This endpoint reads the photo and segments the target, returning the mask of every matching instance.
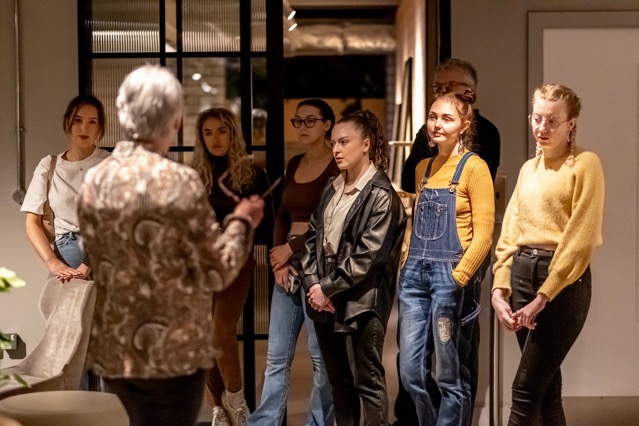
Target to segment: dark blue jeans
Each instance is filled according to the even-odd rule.
[[[591,273],[589,267],[577,281],[563,289],[553,300],[548,302],[536,318],[537,326],[533,331],[525,328],[516,333],[522,356],[513,384],[512,393],[512,406],[508,425],[546,425],[559,426],[566,425],[561,399],[562,380],[560,366],[583,328],[589,309],[591,297]],[[513,312],[525,306],[536,297],[537,292],[547,277],[551,257],[535,256],[520,252],[515,255],[511,270],[511,284],[512,288],[511,303]]]

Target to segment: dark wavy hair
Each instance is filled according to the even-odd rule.
[[[319,109],[321,117],[324,122],[330,120],[331,124],[329,128],[325,133],[325,139],[330,141],[332,130],[335,124],[335,115],[333,110],[329,104],[325,101],[321,99],[315,98],[304,100],[298,103],[297,108],[298,109],[302,106],[306,105]]]
[[[369,138],[370,142],[370,151],[369,156],[375,167],[384,171],[388,170],[389,160],[386,151],[385,140],[382,125],[378,118],[370,110],[362,110],[346,116],[340,119],[337,123],[345,123],[350,122],[354,124],[356,130],[363,139]]]

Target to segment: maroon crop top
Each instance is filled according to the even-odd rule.
[[[285,173],[282,196],[275,223],[273,242],[274,246],[280,245],[285,243],[293,222],[308,222],[314,210],[321,200],[321,196],[329,178],[339,174],[339,169],[334,159],[330,162],[320,176],[312,181],[304,183],[299,183],[295,181],[294,176],[304,154],[292,157],[289,161]],[[304,242],[301,237],[298,241],[290,241],[289,244],[294,252],[301,250]]]

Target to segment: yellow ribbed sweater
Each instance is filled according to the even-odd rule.
[[[549,267],[548,277],[538,291],[552,300],[564,288],[577,280],[584,272],[590,262],[593,250],[602,243],[602,227],[604,196],[604,178],[601,163],[596,154],[577,148],[573,162],[568,153],[561,157],[553,159],[536,157],[528,161],[522,166],[514,193],[509,201],[496,250],[497,260],[493,268],[494,274],[493,288],[504,288],[504,296],[509,296],[511,291],[510,273],[513,256],[520,246],[556,245],[557,249]]]
[[[492,243],[495,213],[494,208],[494,191],[490,172],[487,165],[480,157],[475,155],[468,160],[461,175],[456,194],[456,226],[460,242],[465,252],[459,263],[453,271],[453,277],[460,285],[465,286],[479,267],[489,251]],[[439,156],[434,160],[426,188],[448,188],[451,179],[461,158],[457,153],[450,156]],[[416,170],[416,188],[420,188],[420,182],[426,170],[430,157],[418,163]]]

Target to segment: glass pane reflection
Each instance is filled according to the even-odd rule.
[[[240,2],[236,0],[183,0],[183,51],[188,52],[234,52],[240,50]]]
[[[195,141],[195,126],[197,117],[200,112],[211,107],[225,107],[235,113],[239,121],[241,101],[240,95],[240,63],[239,58],[184,58],[183,65],[184,115],[183,126],[184,146],[193,146]]]
[[[92,19],[86,23],[91,36],[93,53],[144,52],[160,52],[159,27],[159,2],[152,0],[92,0]]]
[[[266,0],[251,0],[251,51],[258,52],[266,52]]]
[[[159,60],[154,58],[137,58],[135,59],[94,59],[92,62],[91,93],[99,99],[103,103],[105,110],[106,121],[105,136],[100,142],[100,146],[107,147],[113,147],[120,139],[120,128],[116,114],[116,99],[118,89],[124,78],[129,72],[138,67],[145,64],[159,64]]]

